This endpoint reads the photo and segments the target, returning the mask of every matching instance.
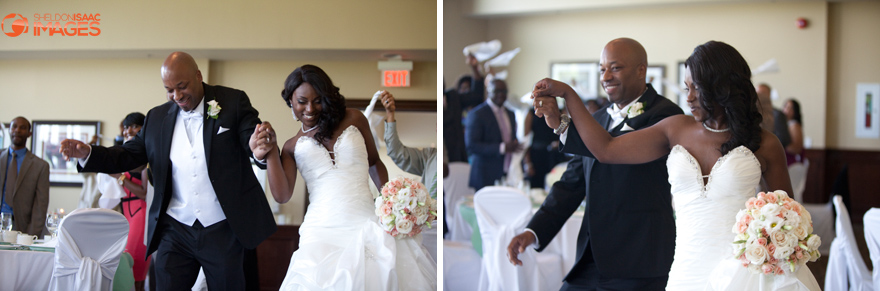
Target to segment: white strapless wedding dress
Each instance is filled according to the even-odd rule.
[[[761,179],[762,174],[759,161],[748,148],[741,146],[721,157],[712,168],[705,184],[700,166],[690,153],[682,146],[676,145],[668,156],[667,165],[676,218],[676,240],[674,260],[669,275],[667,290],[820,290],[816,281],[806,266],[801,267],[792,275],[773,275],[753,274],[733,257],[733,243],[735,235],[732,231],[738,211],[745,208],[745,203],[749,198],[757,196],[755,190]]]
[[[325,147],[310,137],[301,137],[297,142],[294,154],[298,168],[307,184],[310,202],[300,229],[299,248],[292,256],[289,268],[280,290],[436,290],[436,264],[420,243],[421,237],[397,239],[388,234],[378,225],[371,193],[366,147],[360,131],[351,125],[339,136],[334,146],[335,159],[332,159]]]

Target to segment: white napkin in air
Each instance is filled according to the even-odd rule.
[[[487,42],[481,42],[473,44],[467,46],[463,49],[463,53],[465,57],[469,56],[471,53],[480,62],[485,61],[494,56],[500,51],[501,47],[501,43],[498,39]]]

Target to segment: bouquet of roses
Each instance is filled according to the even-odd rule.
[[[733,243],[735,258],[739,259],[746,268],[755,273],[783,275],[788,272],[793,273],[798,266],[802,266],[808,261],[816,261],[820,256],[818,249],[821,243],[820,237],[812,233],[813,229],[810,215],[801,204],[789,197],[786,192],[779,190],[774,192],[760,193],[746,202],[746,209],[740,210],[737,214],[737,220],[732,231],[737,234]]]
[[[375,212],[383,229],[396,238],[411,237],[419,234],[424,226],[431,227],[431,223],[436,220],[437,210],[436,200],[432,199],[428,191],[423,184],[410,178],[398,177],[386,183],[381,190],[381,196],[375,199]]]

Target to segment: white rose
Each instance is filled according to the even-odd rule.
[[[416,218],[416,224],[420,225],[425,224],[428,217],[428,207],[426,206],[419,206],[414,209],[413,208],[412,216],[413,214]]]
[[[749,260],[752,264],[756,264],[760,265],[769,258],[768,250],[764,246],[757,244],[749,244],[746,248],[745,254],[747,260]],[[778,254],[778,249],[777,252]]]
[[[381,196],[374,200],[374,211],[377,216],[382,216],[382,214],[380,210],[383,205],[384,205],[384,201]]]
[[[789,210],[785,210],[782,212],[785,219],[785,225],[788,225],[794,227],[800,224],[801,222],[801,218],[795,211]]]
[[[216,100],[212,100],[206,103],[209,105],[208,115],[213,117],[218,115],[221,109],[221,108]]]
[[[760,209],[760,214],[764,215],[765,217],[769,217],[778,215],[782,209],[780,205],[773,203],[769,203],[765,205]]]
[[[783,260],[787,258],[794,252],[794,248],[788,245],[782,246],[777,245],[777,247],[775,251],[774,256],[776,259]]]
[[[397,200],[402,201],[403,201],[411,196],[411,189],[407,187],[399,190],[396,195]]]
[[[811,235],[806,241],[806,246],[808,247],[809,251],[814,251],[818,249],[821,245],[821,238],[817,235]]]
[[[396,227],[399,233],[403,234],[407,234],[411,232],[414,226],[414,225],[410,220],[406,219],[402,216],[399,216],[396,222]]]
[[[809,226],[805,223],[800,223],[802,224],[799,224],[791,230],[791,232],[798,240],[802,240],[806,238],[809,234],[808,230]]]

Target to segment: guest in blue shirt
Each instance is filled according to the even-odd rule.
[[[49,164],[44,160],[31,153],[25,146],[27,140],[32,134],[30,122],[23,117],[16,117],[11,122],[9,135],[12,142],[10,147],[0,152],[0,179],[2,186],[2,192],[0,212],[13,214],[13,230],[18,230],[33,235],[41,235],[44,228],[49,199]]]

